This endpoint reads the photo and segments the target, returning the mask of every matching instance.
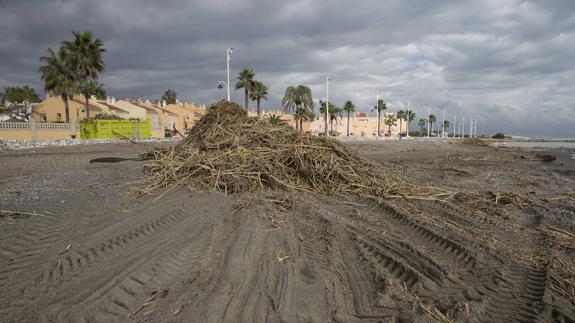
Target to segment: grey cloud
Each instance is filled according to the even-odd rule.
[[[575,60],[575,2],[568,0],[533,1],[513,0],[462,1],[458,0],[431,1],[369,0],[352,3],[348,1],[236,1],[232,0],[208,1],[169,0],[160,2],[148,0],[102,1],[75,0],[13,1],[0,0],[0,86],[30,84],[41,90],[42,86],[38,73],[39,57],[45,54],[48,47],[57,47],[62,40],[70,39],[72,30],[91,30],[105,42],[107,67],[102,79],[111,95],[156,98],[167,88],[174,88],[183,99],[206,104],[224,96],[226,92],[216,88],[218,80],[225,80],[225,48],[233,46],[232,76],[244,67],[255,68],[257,77],[270,87],[269,100],[262,105],[267,110],[278,107],[286,85],[309,84],[317,99],[325,99],[325,76],[331,74],[330,98],[341,104],[349,98],[364,112],[374,104],[377,90],[397,110],[407,99],[414,105],[419,118],[427,113],[428,105],[437,116],[445,109],[449,120],[455,114],[478,120],[482,131],[491,132],[498,131],[550,136],[574,136]],[[242,101],[242,92],[233,92],[233,99]]]

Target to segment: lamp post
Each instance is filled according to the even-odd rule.
[[[453,129],[453,138],[457,137],[456,136],[456,129],[457,123],[456,114],[454,114]]]
[[[410,137],[409,134],[410,114],[410,103],[408,99],[407,104],[407,118],[406,133],[406,137],[408,138]]]
[[[430,114],[430,106],[428,106],[428,111],[427,126],[427,137],[430,137],[430,122],[429,118]]]
[[[226,85],[227,89],[227,98],[228,102],[229,102],[231,98],[230,91],[230,61],[231,55],[233,51],[233,48],[229,48],[226,50],[227,66],[227,81]]]
[[[475,121],[474,126],[474,136],[477,137],[477,121]]]
[[[378,89],[376,97],[376,113],[377,120],[376,118],[377,126],[377,137],[381,136],[380,135],[380,119],[379,100],[380,92]]]
[[[328,127],[329,109],[329,85],[330,75],[326,76],[326,106],[325,125],[325,135],[328,136]]]
[[[445,135],[445,109],[443,109],[443,115],[441,123],[441,138],[444,138],[445,137],[444,133]]]

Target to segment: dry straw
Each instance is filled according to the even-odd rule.
[[[211,106],[207,112],[191,130],[188,136],[177,145],[166,151],[155,151],[147,154],[146,158],[153,160],[144,168],[150,177],[151,184],[146,191],[151,191],[175,185],[184,185],[194,190],[211,190],[235,193],[255,190],[261,188],[294,190],[312,192],[351,193],[365,196],[423,198],[435,198],[451,194],[434,188],[411,185],[402,179],[401,172],[397,166],[375,164],[359,157],[337,141],[332,139],[301,134],[288,125],[275,125],[266,119],[248,116],[245,110],[236,104],[222,100]]]

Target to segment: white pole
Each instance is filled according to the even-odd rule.
[[[473,125],[474,121],[472,120],[471,120],[469,128],[469,133],[470,137],[473,137]]]
[[[230,93],[230,57],[233,50],[233,48],[228,48],[226,52],[227,54],[227,85],[226,83],[227,91],[227,98],[228,102],[229,102],[231,98]]]
[[[463,117],[462,120],[462,138],[466,137],[465,136],[465,117]]]
[[[443,109],[442,123],[441,127],[442,131],[442,133],[441,137],[444,138],[445,128],[445,109]]]
[[[330,122],[329,109],[329,76],[326,76],[326,114],[325,133],[327,137],[329,133],[328,130],[328,126]]]
[[[427,137],[430,137],[430,122],[429,118],[430,114],[430,106],[428,106],[428,111],[427,126]]]
[[[376,119],[377,125],[377,132],[376,137],[379,137],[380,133],[380,127],[379,118],[380,120],[379,113],[379,97],[380,93],[378,89],[376,97],[376,104],[377,120]]]
[[[410,103],[408,99],[407,104],[407,123],[406,130],[407,134],[406,132],[406,137],[409,137],[409,132],[410,116]]]
[[[457,119],[456,118],[456,114],[454,114],[453,129],[453,138],[457,137],[456,136],[456,130],[457,122],[456,124]]]
[[[474,133],[476,137],[477,135],[477,122],[476,120],[474,127]]]

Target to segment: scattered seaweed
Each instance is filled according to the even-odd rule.
[[[490,141],[487,140],[474,137],[468,137],[463,139],[459,142],[461,145],[472,146],[488,146],[490,145]]]
[[[475,192],[458,192],[453,195],[453,199],[458,202],[465,204],[471,204],[476,206],[481,203],[492,205],[503,205],[505,206],[510,205],[519,208],[523,208],[533,203],[532,199],[525,195],[508,191],[499,191],[495,192],[489,191],[479,191]]]

